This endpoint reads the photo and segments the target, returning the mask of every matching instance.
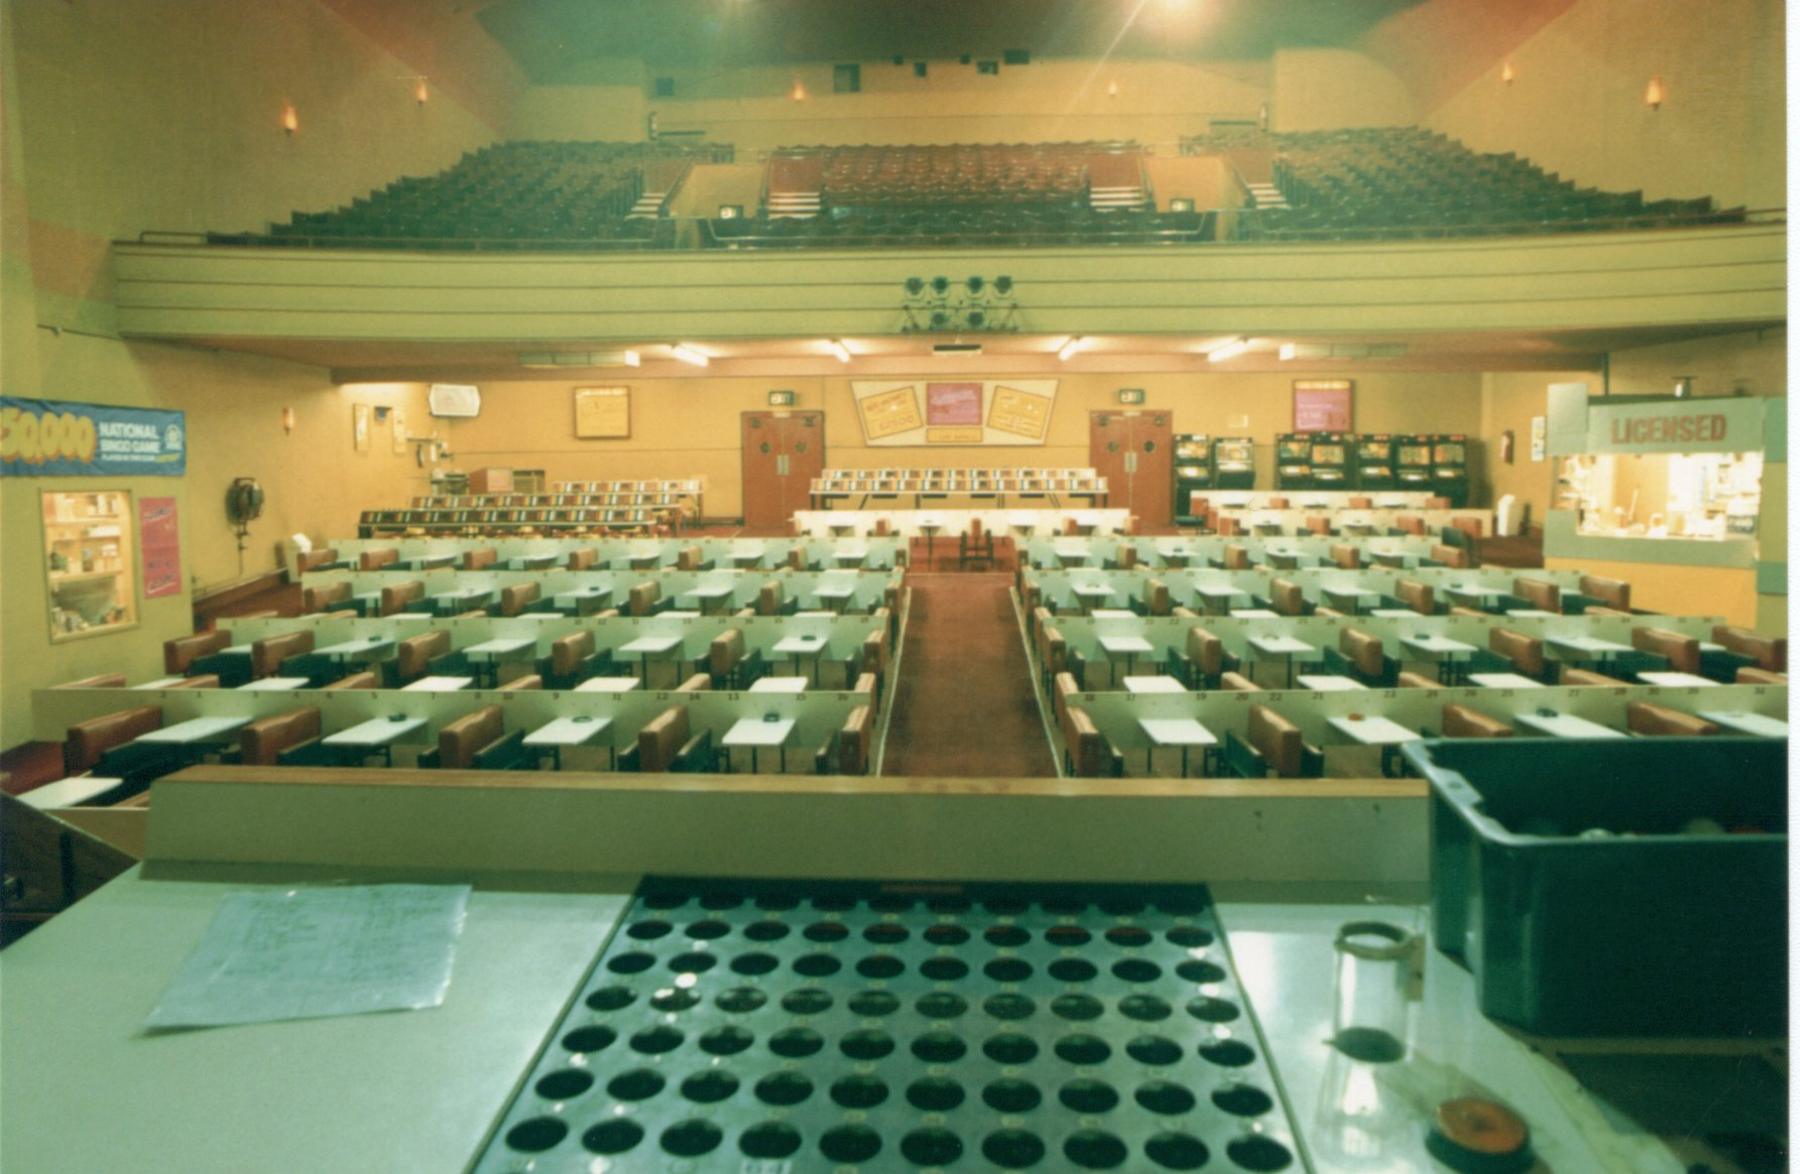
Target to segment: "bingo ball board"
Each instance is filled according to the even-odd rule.
[[[1293,1134],[1204,887],[974,885],[758,882],[649,878],[640,888],[474,1165],[481,1172],[727,1171],[748,1174],[824,1171],[1280,1170],[1299,1167]]]

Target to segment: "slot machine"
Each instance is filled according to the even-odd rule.
[[[1443,434],[1432,437],[1432,470],[1431,479],[1433,492],[1448,499],[1454,509],[1467,506],[1469,494],[1469,481],[1467,465],[1467,437],[1461,434]]]
[[[1255,476],[1254,445],[1250,437],[1219,437],[1213,443],[1213,459],[1214,483],[1218,489],[1237,489],[1248,490],[1254,488]]]
[[[1395,446],[1393,437],[1386,434],[1371,434],[1357,437],[1353,447],[1355,468],[1355,483],[1359,488],[1373,490],[1389,490],[1395,488],[1394,455]]]
[[[1405,435],[1396,438],[1395,453],[1395,488],[1409,492],[1432,492],[1432,438],[1427,435]]]
[[[1312,468],[1312,487],[1319,490],[1342,491],[1350,487],[1350,460],[1351,436],[1341,433],[1313,433],[1310,460]]]
[[[1173,468],[1174,490],[1174,517],[1178,523],[1192,524],[1200,520],[1195,505],[1195,497],[1204,495],[1214,485],[1213,446],[1211,438],[1202,434],[1179,434],[1174,437],[1174,463]]]
[[[1313,487],[1312,452],[1312,433],[1284,433],[1276,436],[1277,489],[1305,489]]]

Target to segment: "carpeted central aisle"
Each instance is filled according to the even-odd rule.
[[[893,706],[882,769],[883,775],[922,777],[1052,777],[1055,773],[1009,592],[1010,576],[1003,573],[979,574],[908,574],[912,597],[901,671]]]

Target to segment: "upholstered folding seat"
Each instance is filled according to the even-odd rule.
[[[1442,710],[1442,736],[1449,738],[1486,737],[1511,737],[1514,730],[1505,722],[1467,706],[1456,704],[1446,704]]]
[[[230,634],[222,628],[166,640],[163,646],[164,671],[169,674],[178,675],[186,673],[193,662],[203,657],[219,652],[231,644]]]
[[[321,715],[318,706],[306,706],[254,721],[240,730],[241,761],[246,765],[276,765],[281,751],[319,737],[322,730]]]
[[[1721,728],[1714,723],[1698,716],[1646,701],[1633,701],[1626,704],[1627,727],[1632,733],[1648,736],[1697,736],[1718,734]]]
[[[252,679],[258,679],[279,674],[282,663],[288,658],[312,652],[315,645],[314,631],[310,629],[303,629],[263,638],[252,643],[249,660]]]
[[[362,571],[374,571],[379,570],[388,565],[399,561],[398,551],[392,548],[379,548],[362,551],[358,559],[358,569]]]
[[[1665,659],[1670,670],[1698,675],[1701,669],[1700,639],[1667,629],[1634,627],[1631,632],[1631,644],[1634,649]]]
[[[64,746],[64,767],[66,775],[76,775],[90,770],[107,750],[123,745],[142,735],[163,725],[162,709],[158,706],[147,706],[113,712],[73,724],[66,730]]]
[[[382,586],[379,599],[379,616],[388,616],[409,610],[413,604],[421,602],[425,597],[424,583],[416,580],[410,580],[401,583]]]

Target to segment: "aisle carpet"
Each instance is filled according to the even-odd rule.
[[[910,574],[911,610],[882,769],[886,776],[937,777],[1054,777],[1055,769],[1038,709],[1009,590],[1010,576],[1002,573]]]

